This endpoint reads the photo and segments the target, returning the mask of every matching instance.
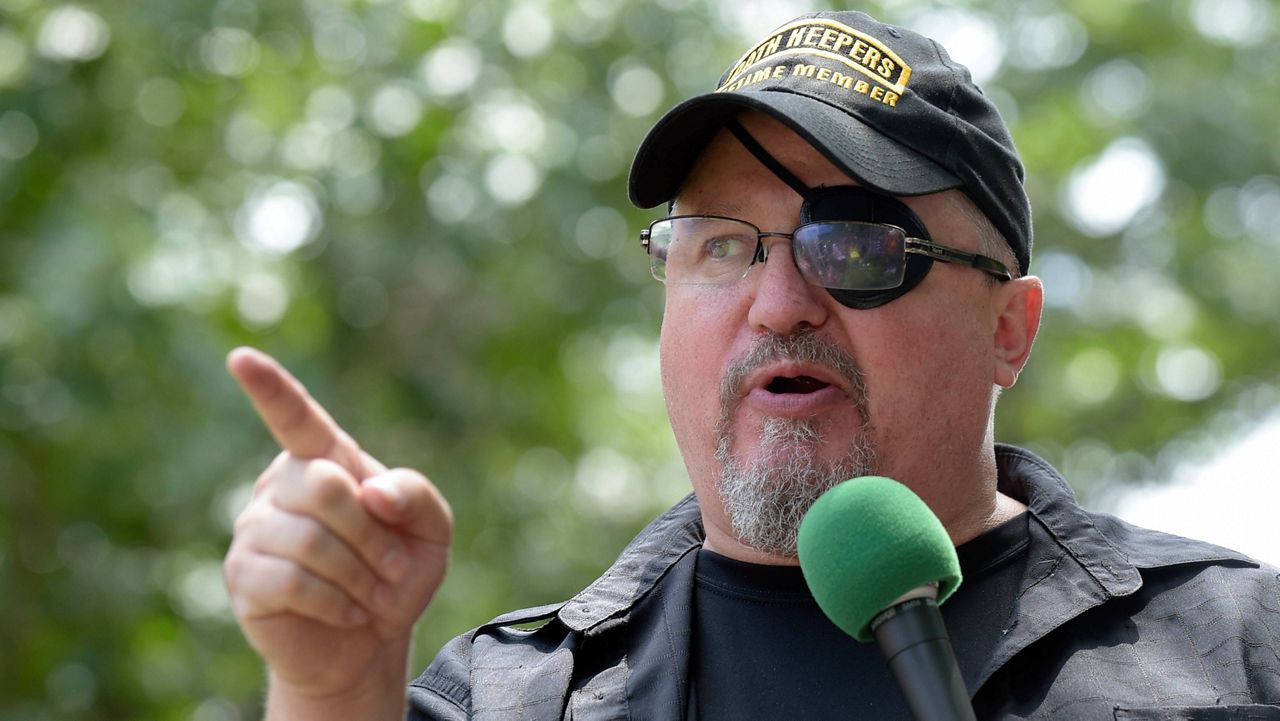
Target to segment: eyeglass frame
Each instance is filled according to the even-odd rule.
[[[653,257],[650,243],[653,227],[659,223],[684,219],[705,219],[730,221],[743,224],[755,230],[757,245],[750,262],[738,278],[728,283],[679,283],[675,285],[728,285],[744,278],[757,263],[762,264],[768,260],[769,248],[763,243],[766,237],[784,238],[794,245],[794,235],[804,228],[814,225],[837,223],[854,223],[891,228],[901,233],[904,239],[904,267],[908,259],[905,254],[912,253],[924,256],[932,260],[974,268],[1005,282],[1014,278],[1004,263],[984,255],[965,251],[924,239],[909,236],[906,230],[896,225],[863,221],[825,219],[801,224],[789,233],[774,231],[763,231],[756,225],[744,220],[727,216],[703,214],[673,215],[657,219],[640,231],[640,243],[647,256]],[[666,280],[654,276],[655,280],[666,284]],[[856,291],[869,289],[842,289]],[[651,263],[651,275],[654,270]]]

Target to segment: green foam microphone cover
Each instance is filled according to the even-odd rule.
[[[842,630],[864,643],[873,639],[871,621],[903,595],[916,588],[934,582],[939,583],[937,601],[941,605],[961,583],[961,573],[955,549],[942,523],[919,497],[903,484],[885,477],[868,476],[847,480],[823,494],[806,514],[798,534],[799,561],[809,589],[823,612]]]

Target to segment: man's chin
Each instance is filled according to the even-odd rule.
[[[748,428],[739,428],[730,436],[721,441],[729,440],[729,447],[721,450],[744,466],[762,468],[785,466],[799,462],[814,465],[821,465],[834,462],[839,454],[832,452],[830,444],[817,420],[779,417],[767,417],[758,422],[747,424]]]
[[[790,445],[785,447],[749,448],[740,453],[734,453],[733,457],[738,468],[757,469],[757,473],[764,471],[763,475],[768,475],[769,468],[778,470],[798,468],[814,469],[834,466],[834,459],[823,458],[821,447],[797,445]]]

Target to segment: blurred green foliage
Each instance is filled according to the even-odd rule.
[[[627,207],[624,183],[630,155],[651,122],[678,99],[708,89],[748,42],[811,4],[720,0],[531,0],[472,4],[463,0],[228,0],[69,4],[0,0],[0,600],[0,719],[252,719],[257,713],[263,672],[231,620],[219,574],[232,520],[275,450],[221,366],[226,350],[247,342],[279,356],[378,458],[427,471],[454,504],[459,533],[451,575],[418,631],[417,668],[449,637],[509,608],[564,598],[596,575],[644,521],[687,490],[658,392],[656,347],[662,288],[650,280],[634,232],[656,213]],[[938,34],[1002,105],[1029,167],[1038,238],[1034,268],[1048,283],[1049,307],[1036,355],[1017,389],[1002,398],[998,436],[1044,452],[1086,493],[1116,483],[1157,479],[1276,407],[1280,337],[1280,104],[1276,6],[1266,0],[1010,0],[990,3],[867,2],[861,9]]]

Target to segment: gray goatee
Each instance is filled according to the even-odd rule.
[[[787,336],[772,333],[762,336],[745,355],[734,361],[727,370],[721,386],[716,456],[722,467],[718,493],[738,539],[746,545],[766,553],[788,557],[796,557],[796,536],[805,513],[823,493],[848,478],[872,474],[876,457],[870,441],[870,425],[864,379],[853,358],[810,330]],[[758,437],[760,460],[749,464],[731,453],[736,439],[731,421],[747,390],[742,387],[749,375],[764,364],[787,360],[823,366],[839,375],[846,383],[862,422],[848,447],[832,459],[824,460],[821,453],[825,443],[823,423],[814,418],[765,418]]]

